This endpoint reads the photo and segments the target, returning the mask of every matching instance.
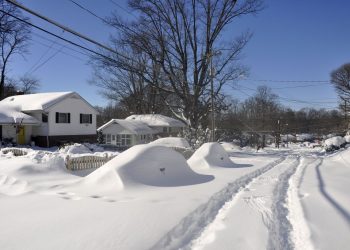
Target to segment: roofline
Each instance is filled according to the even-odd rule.
[[[99,113],[94,106],[93,106],[80,95],[76,92],[75,91],[71,91],[71,92],[64,96],[62,97],[64,98],[57,98],[59,99],[52,102],[54,103],[52,103],[47,107],[43,108],[42,111],[46,111],[48,110],[57,104],[71,96],[75,95],[79,96],[80,100],[81,99],[97,113],[95,114],[99,114]],[[36,111],[35,109],[34,111]]]
[[[134,134],[140,135],[139,134],[141,133],[136,133],[132,131],[127,127],[123,125],[122,124],[117,122],[117,120],[126,120],[124,119],[111,119],[111,120],[104,124],[98,128],[97,127],[97,131],[103,130],[105,128],[113,124],[114,122],[121,126],[130,132]],[[151,134],[155,134],[155,132],[151,129],[153,128],[149,128],[153,131],[152,132]],[[144,125],[148,126],[147,124]],[[150,132],[148,131],[147,131],[148,133]]]

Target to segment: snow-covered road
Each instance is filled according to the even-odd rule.
[[[1,218],[0,237],[0,249],[174,249],[349,249],[350,237],[350,149],[337,152],[333,154],[325,154],[315,149],[294,147],[287,149],[277,150],[272,148],[259,152],[241,150],[229,152],[237,167],[223,167],[193,168],[194,171],[204,176],[212,175],[213,179],[199,184],[164,187],[143,185],[121,190],[107,190],[102,181],[92,185],[80,181],[84,177],[76,176],[56,168],[52,165],[39,164],[27,157],[0,157],[0,214]]]

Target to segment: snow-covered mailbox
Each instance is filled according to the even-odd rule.
[[[125,120],[129,120],[140,121],[145,123],[154,130],[156,134],[162,137],[175,136],[177,136],[180,131],[185,127],[186,127],[186,124],[179,120],[173,118],[158,114],[144,114],[142,115],[132,115],[126,118]]]
[[[151,128],[145,123],[140,121],[117,119],[113,119],[108,122],[97,129],[98,131],[102,132],[104,139],[104,143],[118,146],[116,147],[127,148],[139,144],[147,143],[151,141],[155,132],[152,128]]]
[[[75,92],[54,92],[52,93],[43,93],[12,96],[6,98],[0,102],[0,139],[4,142],[11,142],[19,144],[30,144],[33,140],[37,146],[48,147],[58,145],[64,142],[96,142],[96,116],[98,113],[95,108],[79,95]]]

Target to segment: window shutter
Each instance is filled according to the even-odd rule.
[[[92,124],[92,114],[88,115],[90,116],[89,123]]]
[[[68,113],[68,123],[70,123],[70,113]]]
[[[59,123],[59,112],[56,112],[56,123]]]
[[[83,114],[80,114],[80,125],[82,122],[82,118]]]

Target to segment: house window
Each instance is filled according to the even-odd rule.
[[[70,123],[70,113],[64,113],[56,112],[56,123]]]
[[[127,146],[131,145],[131,135],[122,134],[121,137],[121,145],[123,146]]]
[[[163,127],[163,132],[166,133],[167,131],[167,127]]]
[[[43,123],[47,123],[48,121],[48,115],[43,113],[42,114],[42,121]]]
[[[83,124],[92,124],[92,114],[80,114],[80,123]]]
[[[106,144],[111,144],[111,134],[107,134],[106,137]]]
[[[116,140],[116,136],[114,135],[112,135],[112,141],[115,141]]]

